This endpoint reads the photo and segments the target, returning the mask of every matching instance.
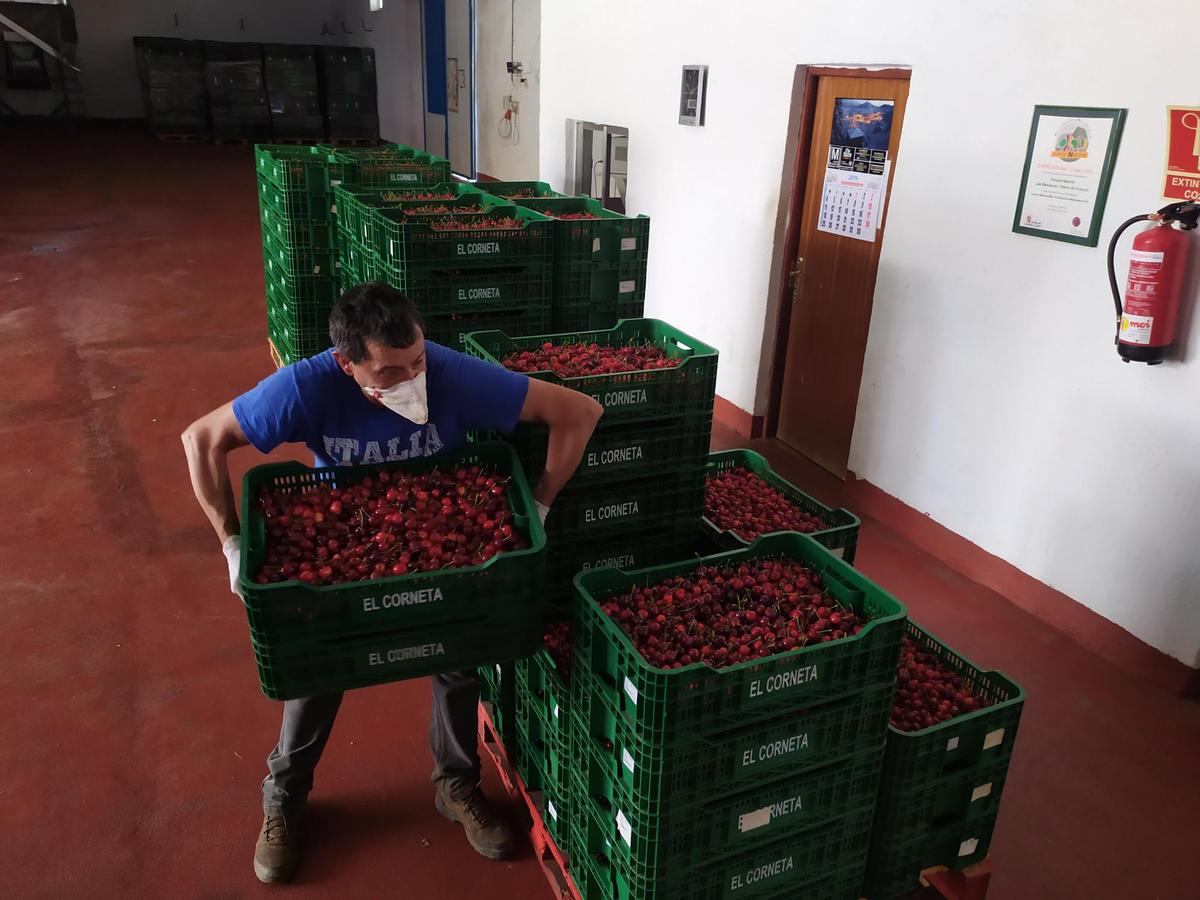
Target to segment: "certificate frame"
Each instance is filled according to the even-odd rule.
[[[1126,108],[1086,107],[1054,105],[1035,105],[1031,122],[1024,163],[1013,220],[1012,232],[1094,248],[1098,245],[1100,230],[1127,112]],[[1065,120],[1106,119],[1111,121],[1108,138],[1101,149],[1103,153],[1091,198],[1087,233],[1078,233],[1045,227],[1031,227],[1028,223],[1032,216],[1026,209],[1026,197],[1042,120],[1047,118]]]

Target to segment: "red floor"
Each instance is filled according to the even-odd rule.
[[[278,727],[278,707],[260,695],[239,604],[228,592],[221,551],[192,496],[177,434],[192,418],[241,392],[270,371],[263,330],[261,261],[250,150],[242,147],[161,144],[118,131],[65,140],[0,133],[0,166],[5,186],[0,214],[0,455],[0,484],[14,520],[0,537],[4,629],[0,630],[0,897],[236,897],[266,894],[251,873],[250,856],[259,821],[258,784]],[[904,600],[916,618],[981,664],[1007,669],[1030,694],[994,845],[991,900],[1088,898],[1184,900],[1198,896],[1191,857],[1200,834],[1200,707],[1137,682],[996,595],[960,577],[874,521],[865,521],[858,566]],[[475,855],[432,807],[426,746],[427,688],[421,681],[350,694],[318,775],[306,860],[289,897],[535,898],[550,896],[532,857],[497,865]],[[819,496],[836,499],[837,484],[772,447],[777,464]],[[235,455],[236,474],[258,460],[251,450]]]

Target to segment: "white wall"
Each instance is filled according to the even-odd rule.
[[[542,11],[541,176],[561,185],[564,166],[563,122],[568,116],[630,127],[629,208],[653,216],[647,310],[720,347],[719,393],[746,410],[754,406],[792,77],[797,63],[911,64],[913,75],[876,294],[850,464],[854,472],[1189,665],[1200,663],[1200,413],[1200,336],[1191,328],[1192,361],[1150,368],[1117,362],[1103,252],[1009,233],[1032,109],[1037,102],[1130,108],[1104,223],[1102,245],[1123,218],[1158,207],[1164,155],[1165,105],[1200,102],[1188,55],[1159,52],[1178,43],[1178,23],[1196,20],[1193,0],[1149,0],[1134,13],[1117,0],[1049,5],[1031,0],[969,5],[954,0],[864,1],[849,15],[839,6],[788,2],[656,4],[614,0],[582,26],[575,4],[546,4]],[[711,65],[706,128],[675,124],[681,64]]]
[[[383,10],[373,13],[368,11],[368,0],[345,0],[348,19],[353,20],[356,30],[351,43],[375,48],[376,54],[380,125],[381,136],[387,140],[425,148],[424,108],[421,2],[417,0],[385,0]],[[357,25],[360,21],[372,30],[365,34]]]
[[[541,0],[476,0],[478,136],[478,171],[503,180],[538,180],[540,38]],[[517,141],[502,139],[497,126],[504,112],[503,98],[512,94],[518,103]],[[505,69],[510,58],[523,63],[525,83],[513,79]]]
[[[175,0],[170,4],[151,0],[73,0],[80,43],[78,52],[87,115],[102,118],[140,118],[144,113],[131,37],[143,35],[207,40],[361,45],[357,15],[343,15],[349,0],[255,0],[254,4],[231,0]],[[321,35],[322,23],[327,24],[334,35]],[[355,32],[348,35],[343,32],[342,21]]]

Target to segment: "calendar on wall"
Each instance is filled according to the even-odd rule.
[[[836,98],[817,230],[872,242],[880,225],[890,163],[888,156],[894,101]]]
[[[826,169],[817,228],[821,231],[871,242],[875,241],[881,218],[882,207],[885,199],[888,170],[891,166],[889,161],[884,164],[882,173],[878,175],[865,174],[831,169]]]

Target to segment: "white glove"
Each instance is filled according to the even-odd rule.
[[[535,505],[538,516],[541,523],[544,527],[550,508],[550,507],[543,504],[535,499]]]
[[[223,542],[222,550],[227,560],[231,592],[242,599],[238,588],[238,583],[240,571],[240,536],[232,535]]]

